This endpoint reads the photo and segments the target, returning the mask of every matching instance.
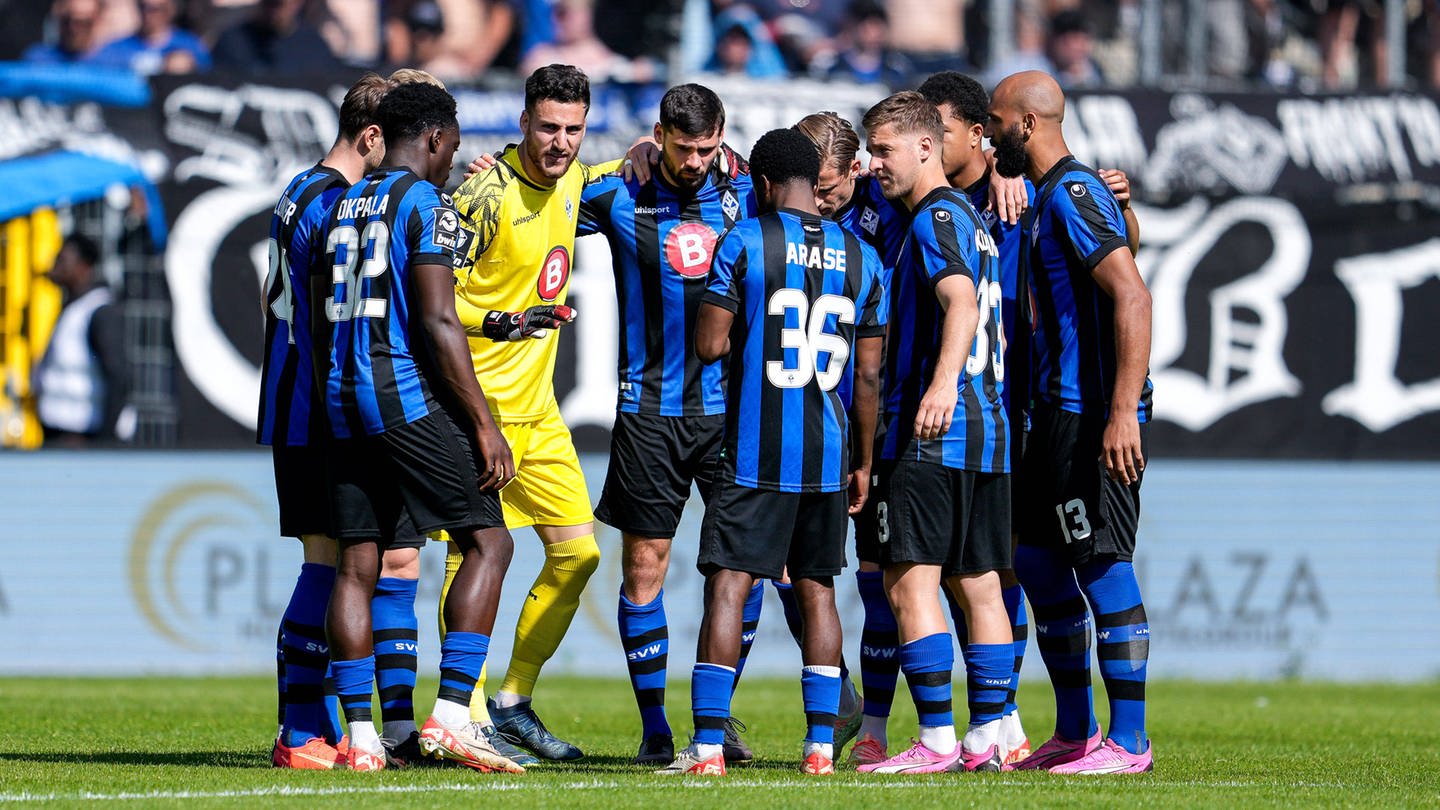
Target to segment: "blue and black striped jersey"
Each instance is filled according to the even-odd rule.
[[[788,492],[832,492],[844,488],[849,469],[849,424],[847,410],[835,388],[854,372],[850,357],[856,338],[883,335],[885,327],[881,262],[874,250],[840,225],[803,212],[784,210],[738,223],[721,238],[703,301],[736,313],[732,327],[725,434],[720,475],[742,486]]]
[[[1035,321],[1031,352],[1033,396],[1069,412],[1108,415],[1115,381],[1116,365],[1113,299],[1094,281],[1093,269],[1114,250],[1127,248],[1127,230],[1118,202],[1096,172],[1068,155],[1046,173],[1038,187],[1034,203],[1026,218],[1024,257],[1035,301]],[[1147,376],[1137,410],[1139,422],[1149,421],[1153,387]]]
[[[851,199],[833,214],[832,218],[874,248],[880,257],[885,274],[884,281],[888,286],[889,274],[895,265],[906,233],[908,223],[906,214],[884,197],[878,180],[871,176],[856,179]]]
[[[312,265],[312,273],[324,274],[332,284],[331,296],[311,311],[317,332],[328,324],[330,336],[324,370],[327,376],[326,404],[333,433],[338,438],[377,434],[419,420],[436,406],[426,376],[434,368],[418,316],[412,268],[421,265],[460,266],[472,234],[462,228],[450,197],[406,168],[382,168],[351,188],[334,205],[328,222],[324,260]]]
[[[269,271],[264,287],[265,313],[265,338],[256,440],[263,445],[304,446],[325,430],[323,408],[312,407],[318,391],[313,372],[312,343],[310,339],[308,275],[313,256],[321,251],[326,219],[333,203],[350,184],[337,170],[318,164],[293,177],[273,210],[268,243]]]
[[[1020,262],[1021,244],[1024,238],[1021,223],[1009,224],[985,207],[989,204],[990,176],[988,171],[984,178],[969,188],[965,192],[998,250],[1002,302],[1001,311],[1005,351],[1003,365],[1010,373],[1002,389],[1002,397],[1013,422],[1016,411],[1010,408],[1012,398],[1021,390],[1016,385],[1020,364],[1013,362],[1021,357],[1015,353],[1017,346],[1025,347],[1022,351],[1028,351],[1028,342],[1017,342],[1016,330],[1022,323],[1028,328],[1028,318],[1022,320],[1017,309],[1017,292],[1021,287],[1021,278],[1024,272]],[[1028,200],[1033,204],[1036,190],[1028,179],[1023,179]],[[1024,393],[1018,394],[1024,406]]]
[[[620,318],[618,367],[619,389],[617,408],[623,412],[670,416],[703,416],[725,412],[724,361],[705,365],[695,357],[693,338],[696,315],[719,236],[737,221],[756,215],[756,201],[747,165],[725,146],[704,185],[694,193],[679,191],[665,182],[658,171],[646,185],[614,175],[603,176],[583,190],[578,235],[604,233],[610,241]]]
[[[882,459],[908,458],[976,472],[999,473],[1009,472],[1009,428],[1001,396],[1005,371],[999,340],[1002,328],[998,251],[972,205],[962,192],[944,186],[929,193],[916,208],[905,244],[892,277],[890,321],[893,325],[887,347],[884,406],[887,427],[882,447]],[[958,395],[949,431],[935,440],[915,439],[913,425],[922,398],[931,381],[940,348],[944,311],[935,293],[935,285],[951,275],[963,275],[974,282],[980,318],[970,354],[957,383]]]

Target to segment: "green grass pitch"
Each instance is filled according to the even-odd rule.
[[[536,768],[524,776],[494,776],[459,769],[358,773],[278,772],[268,767],[269,740],[274,730],[273,681],[266,679],[1,679],[0,806],[66,806],[99,801],[131,807],[271,806],[424,807],[570,806],[603,807],[1002,807],[1263,806],[1440,807],[1440,684],[1413,686],[1159,682],[1151,685],[1150,712],[1157,771],[1140,777],[1064,778],[1041,773],[883,777],[844,772],[824,779],[804,778],[797,772],[803,721],[797,679],[752,679],[742,684],[734,712],[747,723],[757,762],[722,779],[660,778],[626,764],[638,741],[638,718],[626,682],[547,676],[537,695],[537,707],[554,732],[585,747],[587,759],[574,766]],[[1053,722],[1052,703],[1042,684],[1021,691],[1022,714],[1033,743],[1039,743]],[[902,696],[889,728],[893,744],[914,734],[914,711]],[[688,688],[672,680],[669,705],[680,735],[688,731]],[[416,704],[427,709],[436,685],[422,680]]]

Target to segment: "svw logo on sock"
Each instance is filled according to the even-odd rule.
[[[662,648],[658,643],[631,652],[627,654],[627,659],[632,661],[645,659],[660,653]]]

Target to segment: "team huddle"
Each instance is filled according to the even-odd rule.
[[[990,97],[974,79],[948,71],[875,104],[862,119],[870,162],[861,166],[857,129],[836,113],[820,112],[758,138],[747,161],[724,144],[725,108],[711,89],[683,83],[664,94],[654,132],[621,160],[590,166],[577,160],[591,98],[587,77],[573,66],[549,65],[528,77],[519,144],[478,160],[453,196],[443,193],[460,140],[454,100],[439,82],[419,70],[361,78],[342,101],[338,139],[323,160],[291,181],[272,216],[259,439],[273,448],[282,533],[302,539],[305,559],[277,639],[279,730],[271,757],[277,768],[374,770],[448,763],[504,773],[584,754],[546,729],[531,698],[542,668],[563,640],[599,558],[595,518],[621,531],[623,563],[616,621],[642,725],[635,762],[668,774],[718,775],[753,758],[731,709],[771,581],[803,658],[803,774],[832,774],[846,744],[859,772],[918,773],[1039,769],[1076,775],[1151,771],[1144,693],[1149,630],[1133,566],[1149,412],[1150,299],[1133,260],[1139,234],[1123,173],[1095,171],[1072,158],[1061,133],[1065,97],[1049,75],[1032,71],[1005,78]],[[620,321],[617,407],[607,477],[595,510],[552,387],[559,331],[579,315],[566,301],[575,237],[598,233],[610,242]],[[693,485],[706,503],[696,562],[707,583],[691,688],[693,741],[678,751],[664,705],[669,650],[663,588],[673,541]],[[417,557],[427,540],[447,541],[439,693],[426,723],[415,723]],[[486,699],[486,658],[517,527],[534,526],[546,558],[517,620],[512,658],[501,685]],[[1058,708],[1054,736],[1032,751],[1014,700],[1028,632],[1027,597]],[[863,618],[857,687],[845,659],[834,582],[846,566],[847,519],[854,519]],[[885,732],[901,671],[920,717],[917,740],[893,753]],[[968,725],[957,733],[951,699],[955,649],[941,596],[949,606],[965,666]],[[1089,672],[1093,642],[1111,710],[1108,734],[1096,724]],[[377,687],[382,724],[371,717]]]

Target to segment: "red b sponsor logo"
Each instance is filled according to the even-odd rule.
[[[570,257],[566,248],[562,246],[556,246],[548,254],[540,272],[537,284],[537,291],[540,298],[547,302],[555,300],[564,289],[567,283],[570,270]]]
[[[665,240],[665,254],[668,264],[680,275],[687,278],[703,278],[708,274],[717,238],[716,232],[703,222],[684,222],[671,229]]]

